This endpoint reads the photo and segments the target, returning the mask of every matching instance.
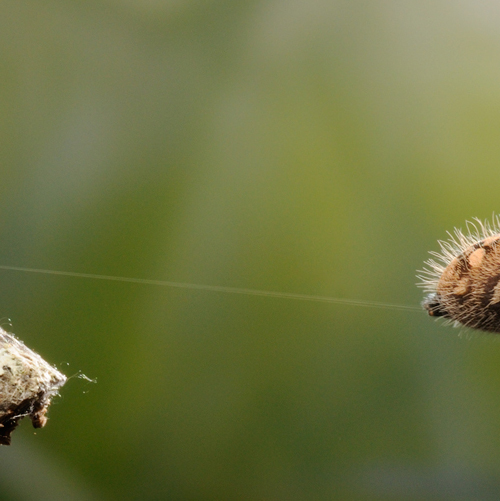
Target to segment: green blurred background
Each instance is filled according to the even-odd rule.
[[[294,0],[104,0],[56,1],[2,0],[0,28],[0,265],[47,269],[418,305],[423,294],[415,287],[416,271],[448,231],[475,216],[485,219],[500,208],[500,8],[497,2]],[[68,375],[83,372],[98,384],[71,378],[49,411],[49,426],[35,433],[27,421],[14,433],[12,446],[0,448],[0,499],[13,500],[339,500],[496,500],[500,498],[500,344],[494,336],[461,335],[420,313],[0,270],[0,314],[6,327]]]

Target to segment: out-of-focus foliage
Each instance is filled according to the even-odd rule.
[[[173,281],[417,305],[421,299],[414,274],[447,231],[474,216],[484,218],[499,210],[500,148],[500,8],[495,2],[275,0],[260,1],[128,0],[44,1],[6,0],[0,18],[0,265]],[[467,337],[418,313],[0,270],[0,316],[12,318],[13,332],[70,376],[81,370],[98,383],[70,380],[51,409],[49,425],[35,435],[27,422],[14,434],[12,447],[0,449],[0,497],[7,499],[338,500],[499,499],[500,485],[500,345],[493,336]]]

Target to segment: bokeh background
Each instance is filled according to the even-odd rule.
[[[500,210],[500,5],[494,1],[200,0],[5,0],[0,3],[0,265],[306,294],[418,306],[423,293],[416,288],[416,271],[446,233],[474,216],[485,218]],[[0,315],[2,324],[70,376],[82,371],[97,384],[72,377],[50,409],[48,427],[35,432],[27,421],[14,433],[12,446],[0,448],[0,500],[210,500],[497,500],[500,496],[500,344],[494,336],[465,333],[432,321],[424,313],[12,271],[0,270]]]

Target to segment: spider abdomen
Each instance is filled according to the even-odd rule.
[[[498,226],[500,222],[497,217],[493,228],[487,223],[479,222],[480,232],[473,226],[476,231],[465,235],[459,230],[454,231],[456,236],[445,242],[441,242],[441,253],[433,253],[443,264],[431,259],[425,263],[431,268],[424,270],[421,284],[429,293],[422,304],[431,316],[446,318],[468,327],[490,332],[500,333],[500,232]]]

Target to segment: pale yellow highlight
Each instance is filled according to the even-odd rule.
[[[498,282],[494,289],[494,291],[490,304],[495,304],[500,302],[500,282]]]
[[[486,252],[484,248],[478,248],[469,256],[468,260],[471,267],[476,267],[480,266]]]
[[[468,292],[469,286],[469,281],[467,277],[464,277],[463,279],[459,281],[453,291],[456,295],[464,295]]]
[[[484,246],[488,246],[494,243],[500,239],[500,234],[498,234],[489,237],[483,240],[483,244]]]

